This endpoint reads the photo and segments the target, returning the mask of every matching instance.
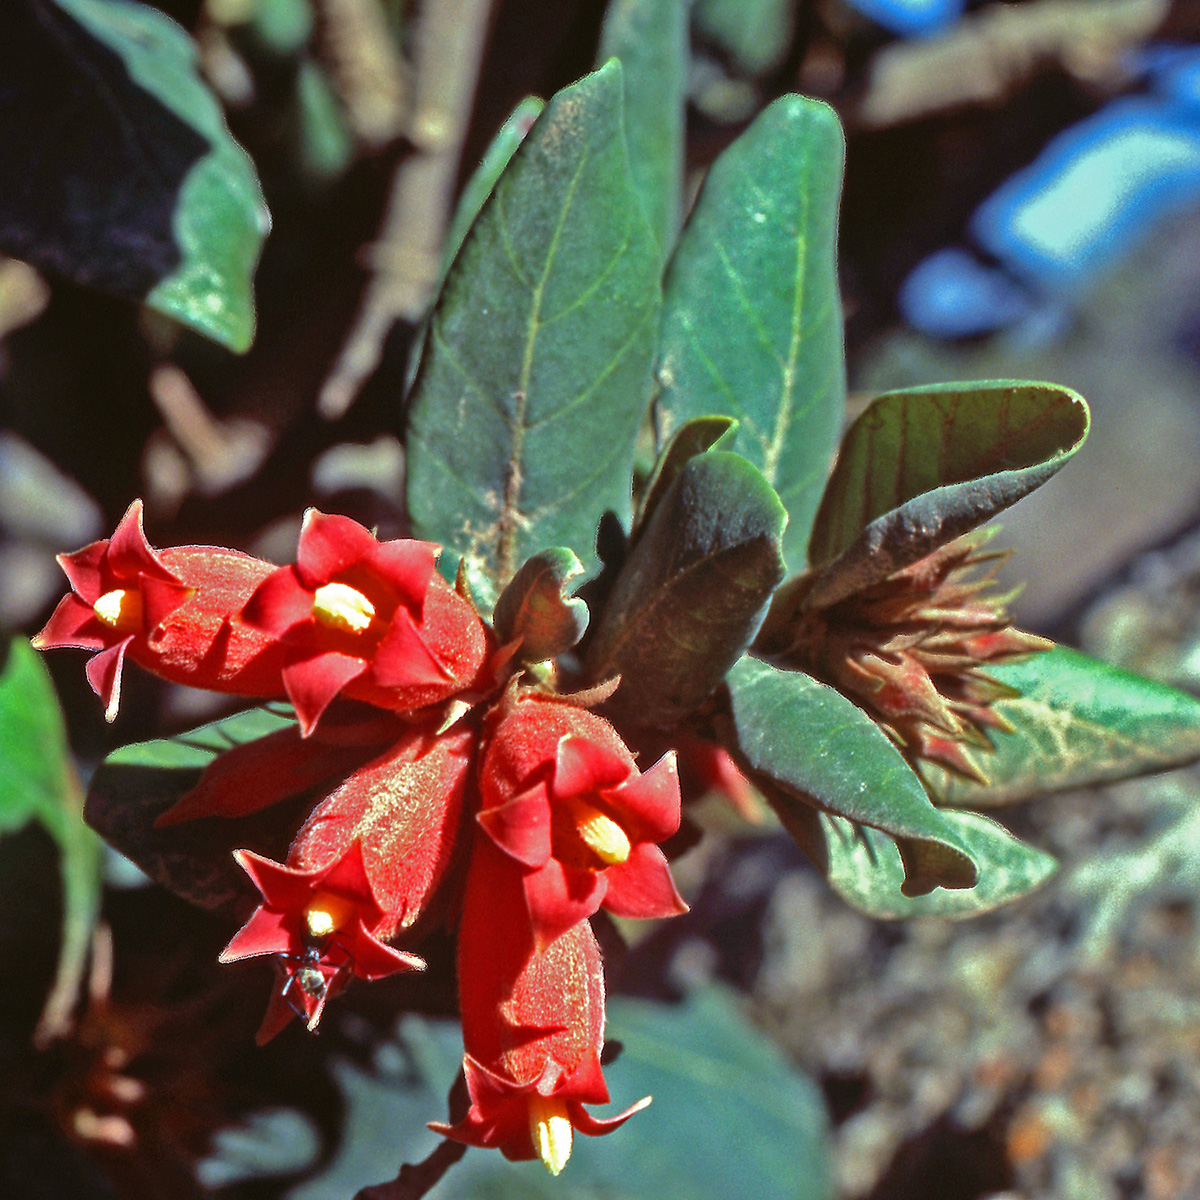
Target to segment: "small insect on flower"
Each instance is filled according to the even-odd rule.
[[[337,941],[324,944],[313,942],[305,947],[301,955],[280,952],[275,959],[284,977],[279,996],[297,1017],[306,1022],[309,1032],[315,1032],[322,1015],[327,1001],[347,984],[353,972],[353,958]]]

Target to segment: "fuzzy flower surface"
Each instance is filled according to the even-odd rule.
[[[681,800],[674,755],[669,752],[643,775],[616,730],[600,716],[571,703],[529,696],[502,705],[479,772],[480,808],[477,819],[489,838],[519,870],[530,923],[539,946],[547,945],[568,928],[592,915],[602,906],[618,916],[645,918],[674,916],[686,910],[658,844],[679,829]]]
[[[372,889],[364,867],[361,846],[356,842],[337,860],[321,868],[307,870],[275,862],[247,850],[235,851],[235,857],[261,895],[261,903],[220,955],[220,962],[231,962],[254,956],[272,955],[284,978],[258,1037],[264,1042],[294,1014],[304,1016],[311,1030],[317,1024],[329,995],[352,975],[372,981],[402,970],[424,969],[423,959],[389,946],[375,935],[386,916]]]
[[[32,641],[37,649],[69,647],[95,651],[86,668],[87,679],[104,703],[106,720],[114,720],[119,706],[123,667],[126,657],[171,682],[247,695],[268,697],[283,695],[282,658],[270,638],[230,620],[275,568],[269,563],[223,547],[187,546],[158,551],[149,545],[143,529],[141,501],[133,501],[111,537],[57,558],[73,588]]]
[[[556,1175],[569,1159],[574,1131],[593,1136],[609,1133],[649,1102],[649,1097],[612,1118],[599,1118],[588,1113],[584,1105],[608,1103],[609,1095],[600,1063],[604,1022],[604,982],[599,947],[587,920],[575,924],[544,948],[534,948],[527,926],[523,893],[503,854],[483,838],[477,840],[467,884],[459,946],[459,979],[465,1053],[463,1070],[470,1102],[468,1113],[454,1125],[434,1124],[430,1127],[450,1138],[476,1146],[497,1148],[513,1160],[538,1158]]]
[[[309,733],[333,698],[340,695],[398,711],[408,711],[445,700],[470,687],[485,666],[489,650],[488,634],[471,605],[435,573],[437,545],[408,539],[380,542],[365,528],[349,518],[308,510],[304,517],[296,564],[275,570],[261,583],[241,613],[242,622],[277,639],[284,651],[283,683],[305,733]]]

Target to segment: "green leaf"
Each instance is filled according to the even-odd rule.
[[[1014,727],[1012,733],[989,733],[995,752],[976,756],[992,782],[986,786],[960,780],[932,767],[925,768],[927,782],[940,803],[969,806],[1006,804],[1051,791],[1111,781],[1186,765],[1200,758],[1200,701],[1185,693],[1061,646],[1019,662],[988,668],[988,674],[1019,692],[1019,697],[997,701],[994,709]]]
[[[633,180],[665,260],[679,232],[684,164],[684,146],[688,56],[688,0],[614,0],[607,7],[601,35],[599,62],[616,56],[624,68],[625,125]]]
[[[535,96],[528,96],[520,102],[493,137],[479,163],[469,178],[460,195],[447,232],[442,251],[442,278],[448,272],[470,229],[514,155],[545,107],[544,101]]]
[[[713,451],[693,457],[684,465],[654,511],[618,576],[587,658],[588,676],[599,681],[620,674],[623,681],[613,700],[638,724],[671,726],[703,702],[750,643],[763,618],[773,590],[785,573],[779,544],[788,518],[777,496],[758,470],[736,453]]]
[[[0,203],[0,242],[6,250],[71,278],[142,301],[240,353],[250,347],[254,330],[252,275],[270,222],[252,162],[230,135],[217,100],[198,74],[194,42],[176,23],[154,9],[131,0],[56,0],[34,6],[33,28],[21,28],[14,51],[22,56],[10,121],[34,147],[55,146],[54,169],[27,174],[19,191]],[[4,155],[15,163],[36,161],[27,154]],[[19,203],[41,211],[12,212]]]
[[[37,821],[57,843],[63,900],[62,931],[56,977],[42,1014],[38,1035],[44,1041],[66,1030],[75,1006],[100,902],[100,843],[81,821],[82,789],[66,739],[65,728],[54,687],[40,657],[23,638],[12,639],[0,672],[0,835],[18,831],[30,821]]]
[[[582,637],[588,625],[589,613],[585,601],[570,596],[585,574],[577,556],[567,548],[555,548],[541,552],[525,562],[502,593],[496,605],[493,624],[501,645],[520,638],[519,661],[534,663],[545,661],[574,646]]]
[[[812,810],[813,840],[801,840],[835,890],[850,904],[867,915],[879,918],[906,918],[923,915],[963,918],[985,913],[1017,899],[1046,882],[1058,868],[1053,857],[1017,839],[999,824],[979,814],[953,810],[942,814],[968,848],[979,867],[979,881],[973,888],[954,890],[937,889],[923,896],[907,897],[901,894],[905,871],[896,843],[887,835],[836,816]]]
[[[435,309],[412,401],[408,439],[408,501],[416,535],[438,541],[476,558],[498,591],[528,555],[547,545],[569,546],[591,570],[597,520],[606,508],[628,518],[634,441],[648,401],[651,346],[659,304],[657,250],[630,178],[621,120],[622,80],[619,64],[612,63],[556,95],[511,161],[463,244]]]
[[[698,31],[726,51],[741,69],[752,76],[764,74],[780,64],[791,42],[796,10],[795,0],[697,0],[694,11],[694,22]]]
[[[430,1194],[440,1200],[618,1200],[661,1196],[676,1200],[724,1200],[744,1196],[762,1200],[834,1200],[827,1118],[820,1089],[792,1067],[785,1055],[747,1020],[742,1006],[726,989],[712,987],[694,992],[681,1004],[668,1005],[613,996],[608,999],[608,1036],[622,1051],[605,1070],[615,1106],[590,1110],[606,1116],[649,1094],[654,1102],[608,1137],[575,1137],[569,1164],[556,1179],[537,1161],[507,1162],[493,1150],[470,1149]],[[289,1200],[316,1200],[348,1196],[395,1173],[401,1157],[416,1163],[441,1142],[423,1123],[445,1112],[447,1087],[461,1064],[462,1046],[458,1024],[405,1014],[399,1026],[399,1044],[383,1047],[399,1068],[386,1077],[370,1074],[344,1059],[333,1065],[347,1102],[346,1132],[336,1158],[322,1174],[289,1192]]]
[[[781,670],[748,656],[735,665],[727,677],[739,749],[751,768],[776,784],[783,794],[770,796],[786,825],[791,812],[812,806],[879,830],[897,839],[904,866],[903,894],[913,897],[936,887],[967,888],[977,884],[977,871],[969,849],[953,825],[933,805],[916,775],[878,725],[841,693],[798,672]]]
[[[232,850],[245,846],[282,861],[292,837],[311,806],[311,796],[277,805],[244,818],[199,820],[157,829],[153,822],[195,786],[204,768],[221,752],[295,724],[285,705],[249,710],[173,737],[128,745],[109,755],[93,775],[85,806],[85,820],[105,839],[153,879],[196,904],[233,917],[242,916],[247,894],[245,876],[232,859]]]
[[[721,416],[705,416],[690,420],[676,430],[664,451],[660,454],[646,485],[639,506],[634,531],[635,537],[685,465],[692,458],[713,449],[729,449],[736,436],[738,422],[732,418]]]
[[[848,430],[813,526],[808,556],[815,567],[826,565],[808,600],[814,607],[830,604],[922,558],[944,544],[982,524],[1048,480],[1074,455],[1086,437],[1090,418],[1086,403],[1076,392],[1055,385],[1014,381],[990,381],[978,383],[949,383],[888,393],[874,401]]]
[[[835,253],[838,198],[844,143],[837,117],[825,104],[787,95],[771,104],[713,164],[667,272],[657,374],[663,390],[657,407],[666,432],[697,416],[723,412],[741,423],[735,448],[759,467],[782,499],[791,517],[783,551],[793,566],[800,561],[843,420],[845,389],[841,318]]]
[[[295,83],[300,154],[305,167],[320,179],[338,177],[349,165],[354,152],[353,139],[334,93],[321,66],[306,57],[298,64]]]

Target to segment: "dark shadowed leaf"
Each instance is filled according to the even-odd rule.
[[[624,70],[626,132],[632,176],[664,261],[674,244],[679,228],[684,167],[684,133],[688,59],[687,3],[682,0],[614,0],[606,8],[598,61],[618,57]]]
[[[493,624],[501,645],[520,638],[519,661],[535,663],[554,657],[575,645],[588,627],[589,614],[586,602],[570,595],[582,580],[583,568],[576,555],[567,548],[554,548],[535,555],[522,566],[497,601]]]
[[[621,1043],[621,1053],[605,1072],[615,1105],[593,1109],[599,1116],[616,1111],[649,1094],[654,1102],[608,1137],[575,1136],[570,1161],[560,1176],[553,1178],[538,1161],[509,1163],[493,1150],[470,1149],[429,1195],[437,1200],[637,1200],[658,1196],[672,1200],[729,1200],[746,1196],[761,1200],[832,1200],[834,1194],[828,1145],[828,1120],[821,1094],[746,1017],[736,999],[726,990],[713,987],[692,993],[683,1004],[663,1005],[613,995],[608,1001],[608,1038]],[[337,1072],[347,1098],[347,1132],[338,1155],[325,1173],[289,1192],[289,1200],[319,1200],[346,1196],[395,1172],[402,1157],[413,1163],[426,1157],[440,1142],[423,1124],[444,1114],[447,1090],[461,1063],[462,1045],[457,1023],[428,1021],[410,1014],[399,1025],[399,1045],[386,1048],[399,1067],[385,1078],[342,1061]]]
[[[435,309],[412,401],[408,441],[408,499],[416,533],[463,552],[480,563],[496,594],[528,555],[547,545],[570,546],[591,569],[597,521],[606,508],[628,517],[634,439],[648,401],[651,346],[659,304],[658,253],[630,177],[622,127],[622,79],[619,64],[612,63],[554,96],[502,176],[463,244]]]
[[[131,0],[9,0],[0,16],[0,76],[5,80],[0,110],[0,249],[49,272],[148,304],[239,352],[251,345],[254,328],[252,277],[269,222],[253,165],[230,135],[216,99],[197,74],[195,45],[185,31],[157,10]]]
[[[992,781],[986,786],[950,778],[936,769],[926,768],[928,782],[941,803],[970,806],[1006,804],[1051,791],[1094,784],[1178,767],[1200,759],[1200,701],[1185,693],[1061,646],[1021,662],[990,668],[987,673],[1021,693],[1018,698],[997,701],[996,708],[1014,727],[1011,733],[991,733],[995,753],[978,755],[979,763]]]
[[[795,21],[796,7],[794,0],[696,0],[693,19],[697,29],[705,39],[711,40],[728,53],[741,69],[752,75],[764,73],[778,65],[787,51]]]
[[[837,212],[844,143],[837,116],[825,104],[787,95],[771,104],[712,166],[667,272],[659,354],[660,421],[666,433],[696,416],[722,412],[740,421],[735,449],[760,468],[791,514],[783,549],[792,566],[799,565],[842,422],[845,392],[841,318],[835,256]]]
[[[678,428],[659,457],[647,482],[639,504],[634,533],[635,538],[640,528],[655,508],[686,463],[692,458],[711,449],[729,449],[736,435],[737,421],[720,415],[694,418]]]
[[[58,844],[62,895],[62,931],[56,977],[41,1018],[39,1036],[45,1040],[66,1029],[76,1001],[100,899],[100,844],[82,820],[82,789],[66,739],[62,715],[52,683],[39,655],[21,638],[14,638],[9,644],[0,670],[0,835],[16,832],[32,820],[40,824]]]
[[[977,871],[969,849],[953,825],[932,804],[919,779],[878,725],[841,693],[798,672],[782,670],[746,656],[729,673],[728,682],[738,746],[749,766],[779,787],[770,797],[784,823],[790,825],[789,814],[799,810],[801,822],[813,806],[882,831],[897,839],[904,866],[904,895],[915,896],[937,887],[968,888],[977,884]]]
[[[931,553],[935,548],[977,527],[1045,482],[1071,458],[1085,440],[1090,420],[1086,402],[1071,389],[1043,383],[992,381],[943,384],[889,393],[876,399],[848,430],[813,527],[809,556],[815,567],[827,565],[808,598],[814,607],[830,604]]]
[[[221,752],[294,725],[294,720],[283,705],[249,710],[174,737],[125,746],[108,756],[93,775],[84,813],[88,824],[150,877],[194,903],[232,917],[242,917],[253,891],[231,857],[233,849],[247,847],[282,861],[292,837],[311,806],[311,799],[281,804],[242,819],[209,818],[156,829],[153,822],[196,785],[204,768]]]
[[[964,918],[984,913],[1015,900],[1048,880],[1058,868],[1053,857],[1018,840],[999,824],[977,813],[951,810],[942,814],[968,848],[979,867],[979,881],[973,888],[952,890],[940,888],[921,896],[907,897],[901,893],[905,870],[895,841],[884,833],[814,809],[807,819],[811,828],[799,840],[838,893],[854,907],[875,918],[899,918],[928,915]]]
[[[779,544],[788,518],[778,498],[757,469],[739,455],[714,450],[689,459],[655,509],[617,579],[586,661],[590,678],[599,681],[620,674],[622,681],[613,701],[639,724],[671,726],[705,699],[753,639],[775,588],[785,573]]]

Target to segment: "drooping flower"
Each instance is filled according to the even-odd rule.
[[[278,647],[263,633],[230,621],[274,568],[270,563],[221,547],[187,546],[155,551],[143,532],[141,501],[134,500],[111,536],[58,559],[72,587],[33,642],[37,649],[68,647],[96,651],[86,666],[87,678],[104,703],[106,720],[114,720],[119,706],[123,664],[126,657],[171,682],[252,696],[282,696],[282,656]]]
[[[687,910],[673,883],[666,859],[657,845],[679,828],[681,800],[673,753],[668,753],[643,775],[612,725],[599,716],[570,702],[519,694],[501,706],[481,767],[479,824],[520,871],[530,921],[539,946],[546,946],[565,930],[604,907],[616,915],[641,918],[673,916]]]
[[[349,518],[308,510],[303,521],[296,565],[276,569],[255,592],[241,614],[243,621],[279,640],[284,652],[283,682],[305,733],[309,733],[331,700],[339,695],[399,711],[409,711],[445,700],[471,687],[484,669],[489,649],[487,632],[471,605],[435,573],[438,546],[415,540],[378,541],[368,530]]]
[[[412,727],[385,752],[357,770],[316,806],[296,836],[288,853],[288,865],[301,870],[318,870],[359,847],[364,871],[381,916],[370,929],[375,938],[391,939],[409,931],[421,921],[455,860],[461,841],[462,814],[476,736],[470,727],[439,733],[433,727]]]
[[[879,723],[915,767],[924,760],[970,780],[986,783],[985,757],[992,747],[986,731],[1011,728],[993,704],[1017,693],[986,673],[986,668],[1052,647],[1047,639],[1013,628],[1007,609],[1008,595],[988,594],[995,565],[1007,556],[982,549],[994,531],[981,530],[954,540],[919,561],[826,607],[808,606],[801,588],[789,603],[790,612],[770,614],[756,648],[781,663],[800,668],[842,690]]]
[[[225,963],[256,956],[271,955],[282,978],[258,1036],[260,1043],[270,1039],[293,1015],[302,1015],[311,1029],[315,1027],[331,994],[346,984],[352,975],[371,981],[399,971],[424,969],[424,961],[417,956],[391,947],[375,936],[386,915],[376,897],[365,872],[360,844],[355,842],[341,858],[323,867],[307,870],[274,862],[245,849],[234,854],[263,898],[261,903],[219,957]]]
[[[446,1136],[476,1146],[497,1148],[514,1161],[537,1157],[556,1175],[570,1156],[574,1130],[594,1137],[610,1132],[650,1102],[648,1097],[612,1118],[596,1118],[583,1106],[608,1103],[609,1097],[600,1062],[604,1021],[604,986],[599,947],[587,920],[574,925],[543,948],[534,948],[526,918],[524,897],[517,878],[503,854],[482,837],[477,839],[467,883],[459,945],[459,980],[465,1053],[463,1070],[470,1101],[469,1112],[454,1125],[434,1123],[430,1127]]]

